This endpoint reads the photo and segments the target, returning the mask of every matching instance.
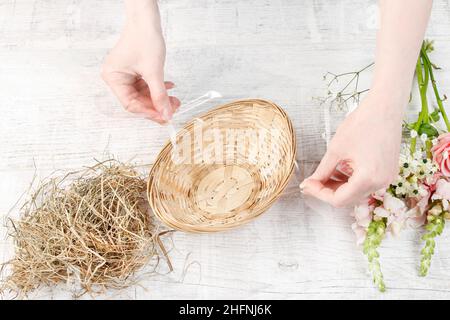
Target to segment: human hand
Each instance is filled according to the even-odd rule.
[[[395,178],[398,172],[398,161],[400,149],[402,126],[403,102],[398,102],[383,98],[383,95],[370,92],[355,111],[350,114],[339,127],[316,171],[300,185],[304,194],[311,195],[336,207],[343,207],[357,203],[369,194],[389,185]],[[343,164],[348,170],[337,170],[337,166]],[[345,176],[341,171],[349,171]]]
[[[180,105],[180,101],[176,97],[168,96],[167,90],[175,87],[172,82],[164,82],[165,44],[161,29],[158,6],[156,0],[131,0],[126,2],[127,18],[125,26],[118,42],[105,59],[102,71],[102,78],[110,87],[125,109],[131,112],[141,114],[159,123],[163,123],[170,119],[172,115]]]

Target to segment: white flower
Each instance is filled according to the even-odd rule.
[[[416,138],[418,135],[417,131],[413,130],[411,130],[410,133],[411,138]]]
[[[420,140],[423,142],[425,142],[428,138],[427,134],[425,133],[424,133],[420,135]]]

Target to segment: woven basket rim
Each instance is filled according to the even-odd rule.
[[[208,228],[204,226],[199,226],[195,224],[183,223],[186,228],[181,228],[176,220],[172,221],[172,217],[168,215],[161,215],[160,211],[155,209],[155,205],[151,195],[153,191],[154,185],[153,183],[155,171],[158,167],[159,163],[164,159],[161,157],[171,146],[171,141],[167,140],[164,146],[157,155],[155,163],[153,164],[149,174],[149,178],[147,184],[147,198],[151,209],[155,216],[164,224],[178,230],[187,232],[202,233],[210,233],[229,230],[254,220],[271,207],[282,195],[293,174],[295,166],[297,152],[295,131],[291,120],[285,111],[285,110],[272,101],[258,98],[251,98],[236,100],[220,105],[202,113],[194,118],[202,118],[219,110],[228,108],[236,104],[254,102],[270,105],[280,113],[284,118],[292,138],[292,160],[289,166],[289,170],[279,187],[265,206],[253,211],[253,215],[244,221],[245,222],[239,221],[222,226],[219,228]],[[183,127],[183,129],[187,127],[194,120],[189,120]],[[176,133],[178,134],[181,130]]]

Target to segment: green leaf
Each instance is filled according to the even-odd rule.
[[[420,135],[425,134],[430,138],[438,136],[439,134],[438,130],[435,127],[428,123],[422,123],[420,127],[419,126],[418,134]]]
[[[432,121],[435,122],[439,121],[440,117],[440,111],[437,109],[435,109],[429,116]]]

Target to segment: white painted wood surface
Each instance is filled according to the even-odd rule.
[[[0,211],[3,216],[27,187],[36,169],[41,177],[56,169],[71,169],[92,163],[92,158],[101,158],[105,151],[125,160],[134,157],[139,163],[152,163],[168,134],[156,125],[125,113],[99,78],[99,68],[106,53],[115,43],[123,21],[122,0],[104,0],[88,1],[0,0],[0,104],[1,116],[0,139]],[[375,35],[375,1],[279,0],[167,0],[162,2],[161,8],[168,49],[167,66],[168,79],[176,81],[178,96],[185,102],[211,89],[221,91],[227,101],[243,97],[258,97],[272,100],[285,108],[293,120],[298,138],[299,160],[308,174],[324,152],[325,144],[320,136],[323,130],[323,114],[311,97],[323,94],[322,75],[327,71],[343,72],[356,69],[372,61]],[[141,285],[122,291],[110,291],[99,298],[199,299],[204,298],[271,298],[275,299],[316,298],[373,298],[377,299],[420,298],[450,298],[450,231],[446,231],[439,239],[429,276],[424,279],[417,276],[421,243],[417,231],[404,232],[399,239],[386,239],[381,247],[382,263],[388,290],[382,295],[372,285],[365,258],[355,245],[349,215],[301,198],[293,181],[286,194],[267,212],[254,222],[229,232],[209,235],[195,235],[178,232],[173,235],[174,248],[170,255],[176,271],[168,275],[142,276]],[[442,91],[450,94],[450,0],[436,0],[428,36],[435,39],[437,51],[433,58],[445,69],[437,75],[445,84]],[[71,298],[69,294],[57,288],[34,293],[31,298]],[[4,261],[13,254],[10,240],[4,240],[5,229],[1,229],[0,258]],[[340,120],[337,115],[333,120],[335,125]]]

